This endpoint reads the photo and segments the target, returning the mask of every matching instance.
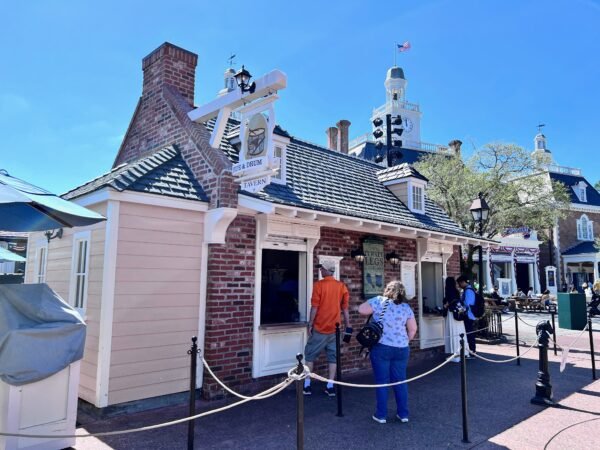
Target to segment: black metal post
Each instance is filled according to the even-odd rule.
[[[597,380],[596,379],[595,354],[593,338],[592,321],[592,316],[591,311],[588,316],[588,328],[590,344],[591,359],[592,365],[592,372],[593,380]]]
[[[386,142],[387,152],[386,150],[387,156],[387,167],[392,167],[392,154],[393,156],[392,147],[392,134],[391,119],[392,115],[387,113],[386,118]]]
[[[479,295],[483,297],[483,278],[484,274],[483,261],[483,248],[480,243],[478,253],[479,258],[478,289]],[[479,233],[480,237],[483,237],[483,219],[480,219],[479,224]]]
[[[196,415],[195,405],[196,407],[196,384],[197,362],[198,349],[197,342],[197,337],[193,335],[191,349],[187,353],[191,356],[190,377],[189,417]],[[188,427],[187,450],[194,450],[194,434],[195,420],[188,420]]]
[[[553,346],[554,354],[556,357],[557,353],[557,339],[556,335],[555,318],[556,311],[553,309],[550,310],[551,315],[553,332]]]
[[[460,333],[460,348],[461,346],[460,355],[461,384],[462,412],[463,443],[469,443],[468,433],[467,410],[467,403],[466,380],[466,367],[464,333]]]
[[[341,358],[341,335],[340,324],[336,322],[336,377],[337,381],[342,381]],[[343,417],[342,406],[342,387],[340,384],[336,384],[337,410],[336,416]]]
[[[303,380],[299,379],[296,382],[296,392],[297,414],[297,450],[304,450],[304,403],[303,384]],[[299,375],[303,373],[304,367],[302,363],[303,356],[300,352],[296,356],[297,362],[298,360],[298,365],[295,372]]]
[[[519,333],[518,312],[518,310],[516,306],[516,301],[515,304],[515,325],[516,339],[516,343],[517,365],[521,366],[520,365],[520,354]]]
[[[539,366],[538,375],[535,386],[536,390],[535,396],[531,399],[531,403],[546,406],[556,406],[556,403],[552,399],[552,387],[550,383],[550,378],[548,364],[548,350],[550,334],[553,331],[550,322],[546,320],[547,321],[541,321],[537,324],[536,329],[539,353]]]

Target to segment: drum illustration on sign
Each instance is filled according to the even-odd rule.
[[[245,159],[254,158],[266,155],[268,147],[267,136],[267,132],[268,126],[267,121],[264,115],[259,112],[251,117],[248,123],[248,128],[246,146],[246,152]]]

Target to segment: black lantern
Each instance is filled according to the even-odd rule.
[[[365,256],[363,251],[361,250],[363,249],[359,249],[351,251],[351,256],[355,261],[360,263],[364,262]]]
[[[479,224],[480,228],[482,227],[482,223],[488,219],[489,211],[489,207],[483,196],[483,193],[480,192],[477,199],[474,200],[470,208],[471,213],[475,222]],[[480,236],[482,233],[480,231]]]
[[[60,229],[52,231],[50,230],[47,231],[43,234],[46,236],[48,243],[53,239],[58,238],[58,239],[62,239],[63,235],[63,228],[58,228]]]
[[[242,93],[247,92],[252,93],[255,91],[256,85],[253,81],[250,85],[249,83],[252,76],[249,71],[246,70],[244,66],[242,66],[242,69],[235,74],[234,77],[237,83],[240,88]]]
[[[398,265],[400,263],[400,259],[399,255],[397,255],[395,251],[389,252],[391,253],[386,254],[386,260],[390,262],[394,267]]]
[[[470,211],[475,222],[478,226],[479,235],[483,238],[483,224],[488,218],[490,209],[481,192],[478,193],[478,198],[474,200],[470,208]],[[483,249],[481,243],[478,250],[479,262],[479,294],[483,296]]]

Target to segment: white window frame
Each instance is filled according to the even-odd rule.
[[[48,252],[48,244],[47,239],[40,239],[37,244],[36,247],[34,271],[34,283],[46,283],[47,268]]]
[[[279,167],[278,176],[271,176],[271,182],[277,184],[286,185],[287,171],[287,147],[289,143],[289,139],[283,139],[279,136],[273,134],[273,155],[276,161],[278,160]],[[277,147],[281,149],[281,156],[277,158],[276,151]]]
[[[575,193],[580,201],[584,203],[587,203],[587,185],[585,182],[581,181],[576,184],[572,186],[572,188]]]
[[[408,206],[411,211],[416,213],[425,214],[425,198],[426,184],[412,181],[408,185]],[[421,189],[421,208],[419,208],[415,205],[414,198],[415,192],[414,194],[415,189]]]
[[[593,221],[589,220],[588,216],[584,213],[577,221],[577,239],[581,241],[594,241]]]
[[[89,274],[90,247],[91,241],[91,230],[86,230],[73,234],[72,251],[71,276],[70,281],[69,301],[72,306],[81,312],[86,310],[88,296]],[[79,264],[79,243],[83,242],[86,242],[86,249],[84,265],[84,272],[78,272]],[[82,294],[81,301],[78,303],[77,292],[78,276],[83,276]]]

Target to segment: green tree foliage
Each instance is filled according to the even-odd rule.
[[[600,180],[596,182],[594,186],[595,189],[600,192]]]
[[[430,199],[442,206],[452,219],[456,221],[462,228],[473,233],[479,233],[469,209],[474,200],[481,191],[490,207],[488,220],[483,223],[483,236],[490,238],[496,237],[508,228],[525,226],[537,231],[541,239],[548,237],[546,231],[552,228],[557,220],[564,215],[569,203],[569,194],[564,184],[552,182],[542,168],[545,162],[534,159],[528,151],[514,144],[491,143],[478,150],[465,162],[460,156],[453,156],[442,153],[433,153],[422,158],[416,165],[417,170],[429,179],[428,189],[427,193]],[[462,269],[463,273],[472,274],[473,256],[478,247],[470,245]]]

